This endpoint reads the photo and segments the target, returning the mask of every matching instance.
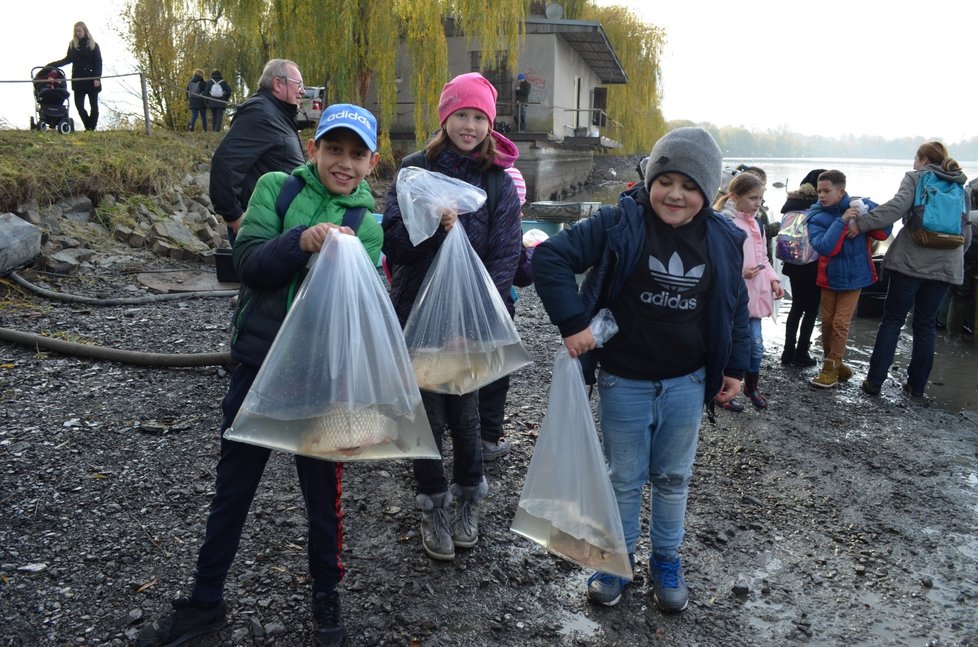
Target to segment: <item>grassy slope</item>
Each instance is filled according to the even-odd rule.
[[[97,206],[102,195],[111,194],[123,199],[141,195],[157,195],[162,189],[179,181],[185,174],[208,169],[213,152],[222,136],[212,133],[172,132],[158,129],[151,137],[141,132],[119,131],[78,132],[68,135],[49,132],[0,130],[0,213],[12,211],[21,204],[33,199],[39,205],[50,204],[74,195],[87,195]],[[389,164],[382,164],[374,172],[374,177],[390,177],[393,171]],[[314,133],[311,129],[300,132],[303,142]]]
[[[150,137],[140,132],[117,131],[85,132],[63,135],[51,132],[16,131],[4,130],[0,132],[0,212],[12,211],[18,204],[33,200],[42,206],[73,195],[87,195],[97,204],[102,195],[110,193],[120,196],[157,193],[160,189],[177,181],[187,173],[208,166],[211,155],[219,140],[215,134],[156,132]]]

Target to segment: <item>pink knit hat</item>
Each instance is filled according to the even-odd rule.
[[[486,114],[491,122],[495,120],[497,91],[487,79],[477,72],[458,75],[443,86],[438,108],[440,123],[443,124],[452,113],[465,108],[476,109]]]

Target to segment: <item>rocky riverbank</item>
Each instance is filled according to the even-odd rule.
[[[689,504],[683,556],[692,600],[682,616],[662,616],[651,602],[647,575],[647,538],[639,545],[639,576],[618,607],[594,608],[584,600],[586,573],[509,531],[547,403],[549,374],[559,341],[532,288],[519,291],[517,327],[535,363],[515,374],[507,410],[513,451],[485,468],[490,485],[479,544],[450,563],[434,563],[421,550],[410,465],[405,462],[349,463],[344,472],[344,558],[349,571],[340,589],[352,645],[787,645],[978,645],[978,418],[973,414],[953,414],[912,402],[890,383],[879,398],[864,397],[855,382],[827,392],[808,389],[809,372],[781,367],[773,346],[762,370],[771,405],[767,411],[719,412],[714,425],[704,419]],[[170,598],[187,593],[213,487],[220,402],[229,381],[224,366],[168,369],[91,360],[0,342],[0,645],[130,645],[141,624],[168,608]],[[226,629],[193,645],[309,645],[305,516],[290,456],[274,452],[254,504],[226,590],[231,622]],[[0,283],[0,326],[88,344],[172,354],[227,351],[230,308],[227,296],[107,307],[41,298],[5,280]],[[70,277],[27,268],[22,276],[52,290],[103,298],[146,294],[136,274],[213,272],[197,260],[163,258],[108,238]]]

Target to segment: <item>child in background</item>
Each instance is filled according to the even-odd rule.
[[[821,289],[822,340],[824,359],[821,371],[810,383],[817,388],[831,388],[851,378],[852,370],[843,361],[849,328],[862,289],[876,283],[877,276],[871,253],[872,240],[886,240],[892,227],[871,230],[849,237],[847,219],[858,217],[859,211],[846,191],[846,176],[838,170],[828,170],[819,175],[816,187],[819,202],[813,206],[807,221],[810,244],[819,255],[817,284]],[[869,210],[878,205],[867,199],[862,199]]]
[[[483,461],[490,462],[506,455],[511,450],[511,442],[504,437],[505,404],[510,384],[510,376],[506,375],[479,390],[479,411]],[[521,207],[525,204],[526,186],[522,173],[510,161],[510,156],[501,153],[499,149],[506,146],[498,146],[504,138],[501,134],[496,142],[497,146],[496,162],[513,181]],[[528,287],[533,283],[530,261],[533,251],[524,244],[521,249],[519,264],[512,284],[516,287]],[[515,306],[517,296],[514,289],[510,288],[510,296]]]
[[[820,306],[820,289],[817,284],[818,263],[817,259],[804,264],[783,263],[782,272],[789,277],[791,289],[791,306],[786,320],[784,347],[780,364],[801,367],[815,367],[819,362],[809,354],[812,333]],[[782,215],[792,211],[807,211],[818,199],[816,187],[818,176],[826,169],[814,169],[804,177],[798,189],[788,193],[787,198],[781,210]]]
[[[774,310],[774,300],[782,298],[784,294],[778,275],[768,260],[766,237],[757,214],[766,188],[763,180],[751,172],[744,172],[735,176],[729,184],[727,194],[712,205],[748,236],[744,243],[743,276],[747,287],[749,299],[749,323],[751,342],[750,362],[745,377],[744,391],[755,407],[759,409],[768,408],[767,398],[759,391],[759,375],[765,348],[762,333],[762,319],[772,315]],[[734,400],[723,404],[724,408],[738,412],[744,409]]]
[[[362,107],[340,103],[324,109],[315,137],[307,142],[309,160],[291,173],[303,180],[303,187],[281,219],[275,203],[288,174],[280,172],[267,173],[258,180],[234,246],[234,262],[242,283],[230,353],[237,364],[224,399],[221,434],[231,426],[291,306],[293,295],[305,277],[310,257],[321,250],[330,235],[357,234],[374,263],[379,257],[383,234],[374,217],[364,217],[356,233],[341,225],[347,209],[374,209],[375,201],[365,178],[378,162],[375,117]],[[173,600],[173,612],[146,625],[138,635],[140,647],[181,644],[192,637],[217,631],[225,626],[227,606],[223,598],[225,580],[238,547],[247,514],[271,452],[266,448],[222,438],[220,458],[217,464],[215,490],[198,559],[190,598]],[[340,559],[343,542],[341,501],[343,464],[297,455],[294,461],[308,516],[308,546],[315,645],[345,645],[345,636],[337,587],[346,570]]]
[[[406,323],[425,277],[447,234],[459,219],[472,246],[484,264],[511,316],[515,313],[510,291],[519,261],[522,235],[519,201],[511,178],[495,163],[497,134],[491,130],[496,114],[496,91],[489,81],[476,72],[455,77],[444,86],[438,106],[441,129],[423,150],[423,167],[467,182],[486,190],[490,173],[497,173],[501,194],[491,214],[487,205],[468,215],[446,211],[441,217],[441,228],[430,238],[417,246],[412,245],[397,202],[396,182],[390,184],[383,220],[384,236],[383,250],[392,266],[391,299],[402,326]],[[489,490],[483,472],[478,391],[462,395],[448,395],[422,390],[421,394],[433,434],[440,451],[446,425],[452,434],[453,474],[451,486],[445,476],[442,459],[413,461],[418,490],[417,502],[422,512],[421,532],[424,551],[434,559],[453,560],[456,547],[473,547],[478,541],[479,506]],[[454,499],[459,500],[458,514],[451,520],[448,514]]]
[[[585,376],[593,382],[595,360],[602,366],[597,379],[600,396],[599,410],[604,450],[632,565],[640,532],[643,488],[651,482],[649,584],[659,610],[678,613],[688,606],[688,593],[678,552],[684,533],[685,511],[703,409],[732,399],[739,392],[749,353],[747,293],[742,276],[743,233],[709,207],[720,184],[722,153],[711,135],[703,128],[676,128],[656,142],[646,167],[643,184],[619,195],[618,208],[603,207],[597,214],[539,244],[532,259],[536,289],[570,356],[581,358]],[[588,579],[587,597],[592,603],[610,606],[619,603],[628,580],[600,571]],[[589,323],[594,313],[605,306],[612,310],[620,330],[597,354]],[[589,272],[579,290],[575,275]]]

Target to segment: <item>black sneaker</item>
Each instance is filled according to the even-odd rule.
[[[921,399],[925,397],[924,391],[915,389],[909,384],[909,381],[903,383],[902,388],[905,393],[916,399]]]
[[[875,396],[880,394],[881,390],[881,385],[872,382],[868,379],[866,379],[862,382],[861,387],[862,391],[869,395]]]
[[[227,625],[227,605],[222,599],[209,608],[205,608],[206,604],[182,598],[172,601],[173,610],[171,614],[158,618],[140,630],[137,639],[138,647],[176,647],[195,637],[220,630]]]
[[[340,600],[338,592],[327,593],[321,592],[314,593],[312,601],[312,611],[314,626],[314,634],[315,644],[324,647],[340,647],[346,644],[346,638],[345,629],[342,623]]]

